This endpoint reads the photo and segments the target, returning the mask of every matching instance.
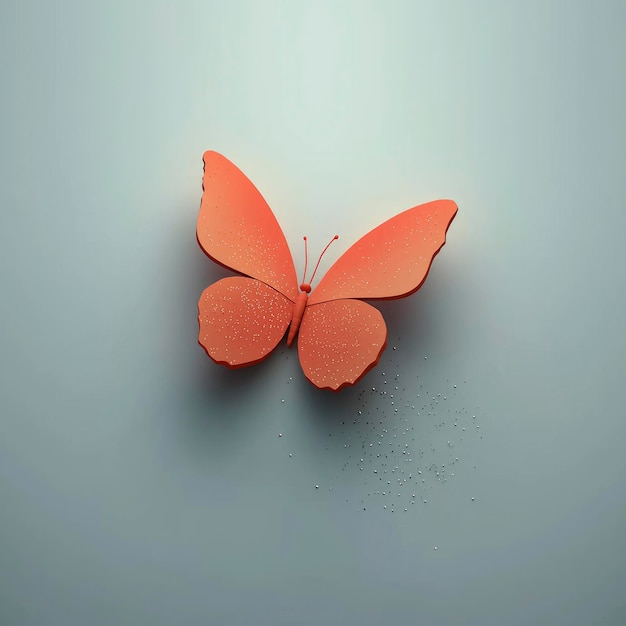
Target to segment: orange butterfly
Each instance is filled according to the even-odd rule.
[[[457,206],[452,200],[439,200],[411,208],[386,221],[361,238],[334,263],[312,293],[310,283],[298,284],[294,263],[285,237],[271,209],[254,185],[233,163],[214,151],[204,153],[203,193],[197,225],[197,240],[204,252],[217,263],[243,275],[221,279],[204,290],[198,303],[199,343],[215,362],[235,368],[251,365],[264,359],[274,350],[289,327],[288,346],[298,336],[298,355],[305,375],[315,387],[337,391],[360,380],[378,361],[386,346],[387,332],[381,312],[361,299],[397,299],[413,294],[424,283],[434,257],[445,243],[446,232],[457,211]]]

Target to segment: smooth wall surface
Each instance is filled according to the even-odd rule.
[[[626,623],[626,412],[624,408],[625,334],[626,55],[624,2],[229,1],[81,2],[3,2],[0,30],[1,85],[0,214],[0,624],[9,626],[181,624],[266,625],[621,625]],[[295,351],[282,344],[267,362],[235,373],[213,364],[197,344],[197,298],[223,272],[201,253],[194,239],[202,176],[201,156],[205,149],[219,150],[240,166],[263,192],[285,230],[299,273],[303,267],[302,234],[308,235],[313,257],[338,232],[321,271],[364,232],[403,209],[441,196],[456,199],[460,210],[424,287],[411,298],[382,305],[390,343],[378,366],[360,384],[337,395],[316,391],[302,376]]]

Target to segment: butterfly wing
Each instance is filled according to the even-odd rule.
[[[258,280],[245,277],[230,277],[219,280],[205,289],[198,302],[199,342],[211,358],[218,363],[236,368],[254,364],[264,359],[277,346],[284,334],[292,318],[294,306],[293,302],[273,288]]]
[[[298,349],[301,366],[306,377],[318,388],[339,391],[345,386],[354,384],[364,376],[378,361],[386,345],[387,332],[384,320],[380,312],[372,306],[359,300],[342,299],[330,301],[307,307],[300,326],[298,340]]]
[[[197,239],[204,252],[217,263],[246,276],[222,279],[204,290],[198,303],[199,343],[214,361],[235,368],[254,364],[265,358],[280,342],[291,320],[298,289],[294,264],[283,232],[269,206],[254,185],[236,166],[223,156],[213,151],[207,151],[203,156],[204,165],[203,192],[197,226]]]
[[[404,297],[414,292],[423,284],[435,256],[444,244],[447,230],[457,211],[457,205],[452,200],[440,200],[411,208],[385,222],[364,236],[345,252],[326,274],[309,299],[299,332],[298,346],[300,360],[306,377],[317,387],[337,391],[360,380],[378,361],[386,346],[387,334],[385,323],[379,311],[360,299],[392,299]]]
[[[346,298],[373,299],[392,299],[404,297],[416,291],[424,283],[434,258],[444,244],[447,230],[457,211],[457,206],[452,200],[438,200],[408,209],[383,223],[361,238],[339,258],[322,279],[309,298],[309,307],[330,300]]]
[[[269,206],[255,186],[233,163],[217,152],[207,151],[203,156],[204,165],[203,192],[197,227],[197,238],[200,246],[208,256],[221,265],[247,276],[258,279],[277,290],[294,302],[298,294],[298,284],[293,260],[283,232]]]

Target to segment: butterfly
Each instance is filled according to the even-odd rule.
[[[199,343],[216,363],[236,368],[252,365],[264,359],[276,348],[289,328],[288,346],[297,338],[299,360],[305,376],[317,388],[338,391],[357,382],[378,363],[387,342],[387,330],[381,312],[363,300],[403,298],[417,291],[426,278],[433,260],[445,242],[446,232],[457,211],[457,205],[452,200],[438,200],[411,208],[384,222],[357,241],[330,268],[313,291],[309,283],[298,284],[295,267],[284,233],[269,206],[252,182],[229,160],[217,152],[207,151],[204,155],[203,191],[196,232],[199,245],[211,260],[241,275],[224,278],[205,288],[198,301]]]

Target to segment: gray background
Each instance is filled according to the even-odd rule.
[[[3,2],[0,35],[2,66],[0,389],[0,625],[136,624],[509,624],[626,624],[624,335],[626,63],[624,2],[240,2],[60,2]],[[325,259],[325,268],[362,233],[404,208],[439,197],[454,197],[461,209],[424,288],[412,298],[382,305],[391,340],[379,366],[357,387],[337,395],[316,391],[303,379],[295,352],[283,345],[264,364],[234,373],[211,363],[197,344],[196,302],[203,288],[222,274],[198,249],[195,235],[204,149],[218,149],[240,166],[261,189],[281,222],[301,272],[301,235],[308,234],[313,257],[336,231],[341,237]]]

